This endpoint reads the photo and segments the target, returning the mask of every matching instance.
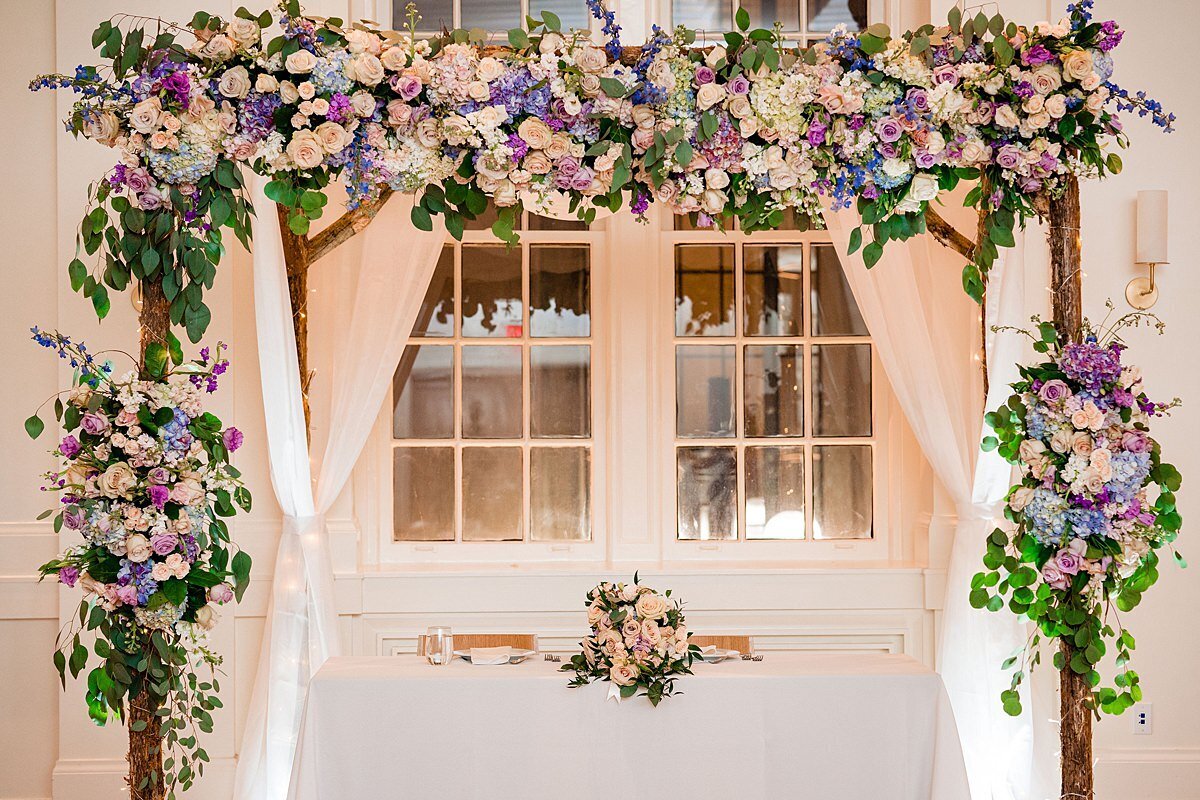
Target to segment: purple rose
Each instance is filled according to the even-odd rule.
[[[407,101],[411,100],[418,96],[423,88],[420,79],[415,76],[409,75],[399,79],[395,88],[401,98]]]
[[[588,189],[591,185],[593,180],[593,173],[591,169],[582,166],[571,179],[571,187],[576,190],[581,191]]]
[[[63,438],[59,446],[59,451],[65,458],[72,458],[78,454],[81,448],[80,444],[74,436],[68,435]]]
[[[924,112],[928,110],[928,94],[924,89],[918,88],[908,89],[906,95],[906,99],[908,103],[915,111]]]
[[[936,156],[924,150],[916,150],[913,155],[915,164],[921,169],[927,169],[933,166],[936,162]]]
[[[817,147],[824,143],[827,126],[823,123],[819,121],[813,121],[808,129],[807,138],[810,145]]]
[[[557,173],[568,178],[573,177],[580,168],[579,162],[574,157],[564,157],[557,162],[556,167]]]
[[[744,95],[748,93],[750,89],[750,83],[744,74],[739,74],[727,83],[726,88],[728,93],[732,95]]]
[[[222,604],[229,602],[234,599],[234,592],[228,583],[222,582],[210,588],[208,594],[210,600],[215,603]]]
[[[1068,584],[1068,580],[1066,576],[1058,567],[1054,561],[1049,561],[1042,567],[1041,574],[1044,582],[1053,588],[1061,590],[1067,588]]]
[[[997,153],[995,159],[996,163],[1004,169],[1015,169],[1021,162],[1022,158],[1019,150],[1011,145],[1008,145],[1001,148]]]
[[[877,151],[883,158],[894,158],[898,156],[899,151],[895,143],[889,143],[878,144]]]
[[[132,606],[137,606],[138,594],[137,587],[132,584],[127,584],[116,589],[116,597],[123,603]]]
[[[138,194],[136,197],[138,205],[143,211],[151,211],[159,209],[163,205],[164,201],[163,195],[155,188],[151,188],[146,191]]]
[[[234,452],[242,446],[244,438],[242,433],[235,427],[230,427],[223,432],[222,439],[224,445],[229,452]]]
[[[1124,450],[1134,453],[1147,453],[1150,449],[1150,441],[1146,434],[1140,431],[1127,431],[1122,437],[1121,445]]]
[[[127,187],[132,193],[137,194],[144,192],[153,186],[153,181],[150,175],[145,168],[140,167],[127,170],[125,174],[125,182]]]
[[[109,426],[109,422],[107,418],[100,414],[89,412],[82,417],[81,426],[85,432],[94,435],[99,435],[105,432]]]
[[[160,467],[155,467],[148,472],[147,477],[148,481],[153,484],[165,484],[170,481],[170,473],[166,468]]]
[[[63,525],[69,529],[76,530],[81,528],[84,522],[85,515],[82,509],[78,506],[73,505],[66,509],[63,516]]]
[[[1053,379],[1043,384],[1039,391],[1039,396],[1041,400],[1047,403],[1061,403],[1071,396],[1072,392],[1066,383],[1057,379]]]
[[[894,142],[899,140],[903,133],[903,129],[898,120],[891,117],[883,117],[875,124],[875,131],[882,142]]]
[[[162,511],[170,496],[170,491],[166,486],[159,484],[154,484],[149,487],[148,493],[151,500],[155,507]]]
[[[702,85],[712,83],[715,79],[715,72],[709,67],[705,65],[701,65],[696,69],[694,78],[697,85]]]
[[[1021,56],[1022,63],[1028,66],[1034,66],[1052,61],[1056,58],[1045,46],[1038,44],[1022,51]]]
[[[151,547],[156,555],[163,556],[168,555],[176,550],[178,546],[178,536],[168,533],[160,533],[152,536],[150,541]],[[154,487],[157,488],[163,488],[165,492],[165,487]]]
[[[58,575],[59,581],[68,587],[74,587],[80,574],[78,568],[71,566],[64,566],[59,570]]]
[[[1074,575],[1078,573],[1081,567],[1081,562],[1079,556],[1069,550],[1062,550],[1055,557],[1054,562],[1059,571],[1065,575]]]

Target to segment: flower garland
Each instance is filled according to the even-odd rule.
[[[1144,393],[1141,370],[1121,362],[1125,347],[1118,335],[1123,328],[1149,321],[1158,319],[1139,312],[1124,316],[1108,328],[1085,325],[1083,342],[1064,342],[1053,324],[1043,322],[1031,336],[1036,351],[1048,354],[1049,361],[1022,369],[1008,403],[985,417],[996,433],[982,443],[1021,468],[1021,480],[1008,493],[1005,514],[1013,528],[997,528],[988,540],[984,571],[973,576],[970,603],[997,612],[1007,603],[1009,610],[1034,622],[1037,628],[1023,652],[1006,660],[1004,669],[1018,665],[1010,688],[1001,697],[1005,709],[1014,716],[1022,711],[1018,689],[1027,672],[1040,661],[1039,641],[1067,639],[1076,647],[1069,664],[1056,652],[1054,666],[1087,675],[1093,688],[1102,680],[1095,668],[1115,642],[1117,671],[1114,687],[1100,687],[1093,692],[1097,708],[1117,715],[1142,698],[1138,675],[1128,666],[1135,641],[1116,613],[1133,609],[1158,578],[1159,548],[1172,547],[1182,524],[1174,496],[1182,481],[1177,469],[1162,460],[1160,444],[1149,436],[1149,422],[1180,403],[1155,403]]]
[[[238,165],[270,178],[266,194],[288,208],[287,225],[299,236],[323,213],[328,183],[343,178],[353,207],[388,189],[421,194],[412,219],[425,230],[439,213],[455,237],[491,203],[499,208],[494,234],[512,243],[518,210],[564,195],[582,220],[627,204],[641,216],[654,198],[708,226],[737,218],[745,231],[777,227],[787,209],[818,218],[822,194],[843,205],[856,203],[873,235],[863,254],[868,266],[879,260],[885,242],[921,233],[927,204],[963,179],[986,178],[965,200],[989,216],[975,262],[965,268],[964,287],[977,300],[998,247],[1011,246],[1015,224],[1033,215],[1033,198],[1059,191],[1066,176],[1099,177],[1122,168],[1111,146],[1127,144],[1118,113],[1134,110],[1169,131],[1175,119],[1154,100],[1112,84],[1113,52],[1124,34],[1114,21],[1094,22],[1091,0],[1075,3],[1062,21],[1026,28],[982,12],[967,18],[952,8],[946,26],[927,25],[897,38],[879,23],[858,34],[839,30],[807,50],[790,48],[779,29],[752,29],[744,8],[722,45],[697,50],[692,31],[656,32],[630,67],[623,63],[618,24],[599,0],[586,0],[608,39],[597,46],[585,31],[564,32],[551,12],[508,34],[509,49],[494,47],[462,30],[420,40],[413,6],[404,32],[305,17],[297,0],[283,0],[277,18],[240,9],[230,21],[201,11],[189,23],[195,41],[185,49],[172,27],[150,39],[138,20],[105,21],[92,38],[112,67],[80,66],[73,75],[41,76],[32,87],[69,88],[80,95],[67,122],[68,130],[118,150],[117,164],[95,188],[79,244],[97,263],[90,271],[79,257],[69,267],[73,287],[91,297],[101,317],[108,309],[107,291],[162,274],[173,317],[197,341],[211,316],[202,301],[222,252],[221,227],[247,241],[250,222]],[[267,41],[263,31],[275,21],[283,32]],[[860,229],[851,238],[852,251],[864,245]]]
[[[587,614],[591,632],[582,642],[582,651],[560,669],[576,673],[568,685],[575,689],[597,680],[612,682],[614,694],[627,699],[640,691],[654,706],[674,693],[677,676],[691,674],[691,665],[700,649],[690,643],[680,601],[670,600],[671,590],[661,593],[640,584],[637,574],[631,584],[602,582],[588,592],[586,598]]]
[[[83,590],[78,616],[60,635],[54,659],[65,689],[66,672],[78,678],[92,654],[80,638],[85,631],[96,634],[92,651],[101,661],[87,676],[87,701],[91,717],[101,725],[115,715],[123,720],[134,697],[146,690],[157,707],[164,706],[161,733],[166,750],[173,751],[163,775],[165,786],[188,788],[208,759],[195,734],[212,731],[212,710],[220,706],[217,673],[222,658],[208,648],[204,633],[216,625],[219,606],[242,597],[249,581],[250,555],[232,548],[226,518],[251,508],[251,497],[228,457],[242,445],[242,434],[202,409],[204,395],[217,389],[218,378],[229,368],[221,345],[186,364],[173,335],[169,347],[153,344],[147,351],[145,379],[132,372],[114,378],[111,364],[98,362],[83,343],[33,328],[33,340],[56,352],[76,370],[76,380],[65,401],[55,398],[54,413],[67,432],[52,453],[61,464],[46,474],[43,491],[60,494],[58,504],[39,518],[53,517],[54,529],[74,531],[82,540],[39,568],[40,575]],[[35,438],[45,426],[36,414],[26,420],[26,430]]]

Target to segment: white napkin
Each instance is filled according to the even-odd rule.
[[[705,656],[715,654],[718,648],[714,645],[701,646],[700,651],[702,657]]]
[[[471,663],[474,665],[500,665],[509,663],[513,649],[509,646],[498,646],[500,647],[480,648],[470,648]]]

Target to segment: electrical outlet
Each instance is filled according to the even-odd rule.
[[[1152,703],[1138,703],[1133,705],[1131,709],[1133,716],[1133,733],[1136,735],[1151,735],[1153,731]]]

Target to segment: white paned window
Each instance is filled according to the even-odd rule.
[[[679,219],[668,234],[673,285],[671,326],[674,376],[673,465],[675,502],[672,529],[678,541],[842,540],[874,537],[875,427],[872,346],[834,248],[822,232],[784,231],[748,235],[690,230],[686,219]]]
[[[394,375],[391,402],[391,539],[394,544],[443,543],[498,543],[542,545],[551,550],[564,543],[586,546],[595,541],[596,468],[594,383],[597,376],[591,282],[597,234],[576,221],[559,221],[525,215],[520,245],[509,249],[491,237],[489,215],[471,223],[462,242],[445,245],[408,345]]]
[[[734,29],[734,15],[739,7],[745,8],[750,16],[751,28],[772,28],[776,21],[780,23],[782,33],[790,39],[807,45],[823,38],[838,25],[844,25],[851,31],[866,29],[870,0],[671,0],[671,17],[673,25],[683,25],[708,35],[719,34]]]
[[[531,14],[539,18],[542,11],[550,11],[559,16],[563,29],[590,29],[592,20],[584,0],[414,0],[421,18],[418,28],[422,33],[435,34],[445,29],[481,29],[503,41],[508,30],[525,26],[525,18]],[[407,0],[393,0],[391,24],[394,29],[402,30],[407,28]]]

